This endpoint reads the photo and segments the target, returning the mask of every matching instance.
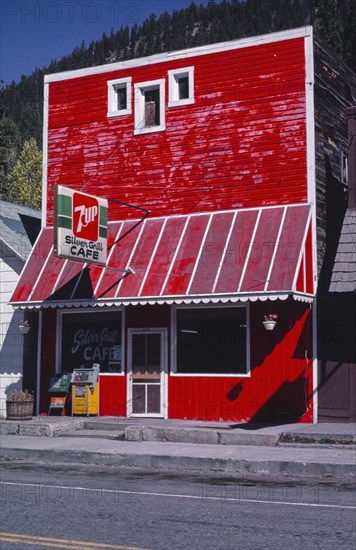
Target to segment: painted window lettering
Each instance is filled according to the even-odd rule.
[[[122,320],[120,311],[110,312],[95,312],[88,311],[78,314],[76,313],[62,314],[62,326],[61,369],[66,371],[74,368],[91,367],[93,363],[100,363],[100,373],[113,373],[120,374],[122,370]]]

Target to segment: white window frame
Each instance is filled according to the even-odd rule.
[[[107,116],[112,117],[123,116],[132,114],[132,78],[130,77],[118,79],[107,81],[108,97],[108,107]],[[117,99],[116,88],[122,88],[126,87],[127,103],[127,108],[119,110],[117,108]]]
[[[250,304],[240,304],[236,303],[229,305],[221,303],[215,304],[209,303],[211,304],[183,305],[174,305],[171,309],[171,348],[170,352],[171,360],[171,370],[170,375],[173,377],[189,377],[222,378],[251,378],[250,345]],[[246,373],[181,373],[177,372],[177,335],[176,312],[179,309],[193,309],[198,308],[202,309],[225,308],[238,308],[236,307],[246,308]]]
[[[165,79],[158,79],[158,80],[142,82],[134,85],[135,110],[134,117],[134,134],[137,135],[157,132],[165,130]],[[145,116],[145,92],[159,88],[159,91],[160,125],[146,127],[144,126]]]
[[[62,350],[62,336],[63,332],[62,328],[63,322],[63,318],[65,315],[76,314],[97,313],[97,314],[109,312],[121,312],[122,327],[121,328],[122,354],[122,367],[120,373],[114,372],[100,372],[100,377],[105,377],[109,376],[120,377],[126,376],[125,351],[126,347],[125,334],[125,308],[120,306],[121,307],[110,307],[110,309],[102,308],[76,308],[75,312],[73,309],[66,311],[57,311],[57,317],[56,328],[57,332],[56,337],[56,351],[55,374],[61,374]],[[97,311],[99,309],[102,311]]]
[[[169,91],[169,96],[168,107],[173,107],[187,105],[194,103],[194,66],[177,69],[168,71]],[[184,99],[179,99],[179,89],[177,77],[181,76],[188,76],[188,81],[189,97]]]

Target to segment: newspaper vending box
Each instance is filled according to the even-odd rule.
[[[80,368],[74,369],[72,376],[72,415],[99,415],[99,371],[100,373],[99,365],[94,364],[92,368]]]
[[[60,374],[56,374],[51,376],[49,381],[48,392],[50,395],[50,401],[48,413],[48,416],[53,415],[63,415],[65,411],[66,401],[68,397],[70,390],[71,379],[72,377],[71,373],[64,373]]]

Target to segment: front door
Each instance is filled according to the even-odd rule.
[[[141,330],[129,329],[128,340],[128,416],[166,417],[165,394],[166,350],[166,329],[161,329]]]

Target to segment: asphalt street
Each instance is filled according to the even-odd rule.
[[[173,549],[220,550],[316,549],[331,550],[355,550],[356,507],[354,486],[346,481],[281,478],[226,477],[142,472],[112,467],[103,468],[83,465],[51,465],[11,461],[2,463],[0,472],[1,530],[1,550],[31,548],[103,549],[107,548],[167,550]]]

